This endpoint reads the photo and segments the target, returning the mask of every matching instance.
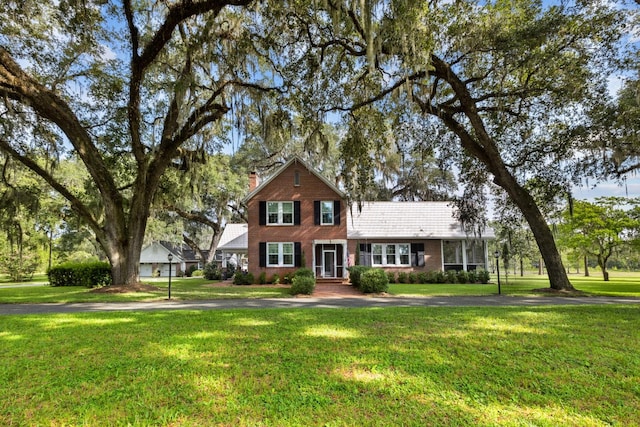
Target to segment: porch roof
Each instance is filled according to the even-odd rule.
[[[362,208],[359,213],[357,204],[353,204],[348,219],[347,227],[349,239],[459,239],[474,238],[491,239],[496,237],[492,228],[486,228],[480,236],[465,232],[460,222],[454,217],[455,209],[451,202],[362,202]]]
[[[248,246],[248,227],[246,223],[230,223],[225,226],[217,248],[218,250],[229,251],[247,250]]]

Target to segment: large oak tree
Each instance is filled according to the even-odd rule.
[[[96,0],[62,0],[58,2],[23,1],[6,3],[0,28],[0,149],[35,172],[68,200],[70,205],[91,229],[110,261],[114,284],[131,284],[138,281],[139,257],[151,206],[164,173],[170,167],[179,167],[181,158],[207,148],[223,117],[251,93],[260,93],[270,89],[265,77],[268,73],[249,39],[246,22],[253,12],[251,0],[114,1]],[[79,158],[89,177],[82,192],[76,192],[56,169],[58,159],[73,155]],[[48,161],[39,160],[44,153]]]
[[[432,121],[434,129],[445,128],[448,132],[436,146],[445,167],[455,167],[471,189],[462,199],[483,202],[482,185],[489,182],[502,188],[522,212],[529,225],[544,259],[552,289],[572,290],[547,221],[527,184],[533,177],[538,183],[567,181],[562,169],[574,158],[568,141],[554,138],[555,131],[580,117],[585,101],[601,96],[606,85],[607,70],[621,35],[624,13],[613,9],[609,2],[563,2],[553,6],[534,0],[503,1],[419,2],[404,0],[326,0],[316,2],[322,10],[300,8],[286,16],[287,25],[305,28],[281,43],[290,58],[298,59],[289,67],[291,78],[298,78],[301,106],[325,113],[342,113],[349,130],[345,143],[345,168],[358,183],[372,166],[369,156],[371,147],[385,147],[385,141],[375,137],[381,122],[396,114],[418,114]]]

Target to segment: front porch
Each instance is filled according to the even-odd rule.
[[[346,240],[338,239],[340,240],[313,240],[313,263],[312,267],[317,280],[328,279],[336,279],[341,283],[347,276],[347,262],[348,256]]]

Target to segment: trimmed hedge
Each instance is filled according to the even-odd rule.
[[[388,276],[384,270],[380,268],[374,268],[366,271],[361,275],[360,280],[360,285],[359,289],[364,293],[379,293],[388,291],[389,283]]]
[[[348,268],[350,280],[353,286],[359,289],[360,287],[360,280],[363,273],[367,271],[373,269],[368,266],[359,265],[355,265]]]
[[[239,271],[234,274],[233,280],[233,284],[236,285],[250,285],[255,283],[255,279],[252,273]]]
[[[300,275],[294,275],[291,286],[290,290],[291,294],[295,295],[302,294],[311,295],[315,288],[315,277],[302,274]]]
[[[47,273],[50,286],[79,286],[92,287],[107,286],[112,284],[111,267],[109,263],[105,262],[93,262],[89,263],[66,263],[50,268]]]

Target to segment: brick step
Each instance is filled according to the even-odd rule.
[[[338,278],[316,278],[316,284],[319,285],[348,285],[349,283],[348,279]]]

